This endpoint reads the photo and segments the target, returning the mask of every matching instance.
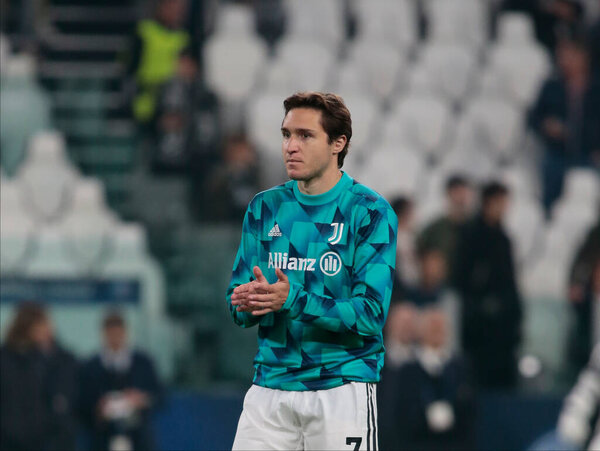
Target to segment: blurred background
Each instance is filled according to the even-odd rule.
[[[283,99],[297,90],[322,90],[341,94],[353,115],[353,138],[343,170],[387,197],[399,216],[397,279],[385,336],[389,363],[379,392],[392,401],[379,406],[383,445],[443,448],[450,443],[486,449],[545,449],[585,447],[591,436],[597,402],[591,397],[585,414],[573,414],[556,435],[553,431],[567,413],[569,396],[582,370],[600,385],[598,374],[585,370],[600,328],[600,0],[19,0],[1,0],[0,32],[0,184],[1,202],[0,323],[2,339],[2,432],[2,446],[14,449],[55,423],[65,430],[54,449],[63,449],[72,436],[81,450],[98,439],[106,449],[148,449],[151,434],[158,449],[223,449],[231,446],[244,392],[251,383],[257,331],[238,329],[230,320],[224,297],[240,235],[244,210],[255,193],[286,180],[279,149]],[[49,382],[53,364],[67,371],[68,388]],[[35,404],[48,415],[32,419],[23,411]],[[435,394],[412,400],[415,390]],[[402,405],[422,406],[407,415]],[[39,449],[40,440],[20,449]]]

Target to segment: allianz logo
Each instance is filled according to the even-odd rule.
[[[276,252],[269,252],[268,268],[277,268],[283,270],[306,271],[312,272],[316,270],[317,259],[313,258],[306,258],[288,257],[288,253]],[[319,261],[319,268],[325,275],[334,276],[339,273],[342,267],[341,257],[336,252],[330,251],[322,255]]]

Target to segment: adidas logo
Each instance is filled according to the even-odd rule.
[[[273,228],[269,231],[268,236],[271,237],[277,237],[282,236],[282,234],[278,225],[279,224],[275,224]]]

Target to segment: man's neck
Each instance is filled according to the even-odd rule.
[[[342,173],[336,166],[335,170],[328,170],[321,175],[308,180],[298,180],[297,182],[300,192],[307,195],[317,195],[325,193],[335,186],[342,177]]]

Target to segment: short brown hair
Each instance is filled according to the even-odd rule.
[[[342,151],[338,154],[338,168],[342,167],[346,155],[347,155],[352,135],[352,124],[351,115],[342,98],[336,94],[316,92],[299,92],[285,99],[283,103],[286,117],[290,110],[297,108],[310,108],[316,110],[321,111],[321,125],[327,134],[329,139],[329,144],[341,136],[345,136],[347,140],[346,144]]]

